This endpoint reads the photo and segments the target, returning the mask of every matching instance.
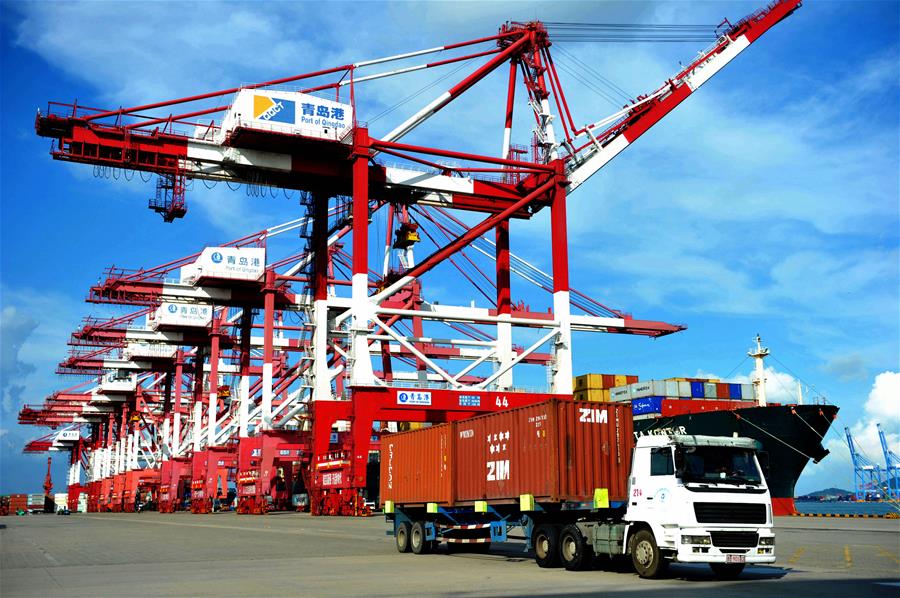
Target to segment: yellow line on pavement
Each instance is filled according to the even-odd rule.
[[[848,568],[852,567],[853,561],[849,545],[844,545],[844,558],[846,565]]]
[[[789,564],[793,564],[797,562],[800,557],[805,553],[806,549],[804,546],[795,551],[788,561]]]
[[[900,559],[893,553],[883,547],[878,546],[879,550],[878,555],[888,558],[894,561],[895,563],[900,564]]]

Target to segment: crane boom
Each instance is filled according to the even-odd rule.
[[[264,89],[271,84],[326,75],[341,75],[339,82],[311,87],[307,91],[337,89],[355,79],[356,83],[489,55],[490,60],[381,138],[372,137],[372,156],[382,152],[403,158],[422,152],[441,158],[486,163],[487,168],[448,168],[431,161],[411,159],[434,168],[424,175],[419,166],[369,164],[373,197],[402,193],[410,202],[498,214],[521,198],[522,188],[534,187],[562,146],[570,152],[566,159],[567,191],[575,190],[762,35],[800,6],[800,0],[778,0],[729,28],[710,48],[658,89],[611,116],[579,128],[574,125],[551,59],[549,35],[541,22],[506,24],[498,35],[438,48],[442,50],[493,41],[498,49],[368,76],[355,75],[356,69],[388,60],[366,61],[268,82],[114,111],[101,111],[80,106],[52,103],[46,114],[38,113],[35,125],[38,135],[59,140],[50,153],[57,159],[159,174],[156,197],[149,206],[170,221],[185,214],[185,180],[198,179],[305,190],[314,189],[340,195],[350,194],[350,172],[346,165],[352,150],[352,134],[358,125],[354,115],[353,129],[331,131],[331,139],[305,137],[302,132],[263,130],[241,117],[238,103],[188,111],[163,118],[142,114],[148,110],[186,105],[236,91]],[[521,62],[532,104],[538,106],[538,134],[547,148],[542,160],[531,161],[429,149],[397,143],[397,139],[456,98],[505,62]],[[556,95],[563,122],[572,123],[565,140],[557,144],[548,97]],[[227,110],[222,122],[205,124],[191,119]],[[484,179],[479,172],[503,172],[516,181]],[[512,216],[526,219],[541,206],[533,210],[520,209]],[[175,131],[176,125],[191,127],[191,134]],[[390,60],[423,54],[425,50],[400,55]]]
[[[689,96],[773,26],[794,12],[801,4],[801,0],[779,0],[741,20],[689,65],[652,93],[640,98],[634,104],[611,116],[582,128],[575,140],[583,140],[583,145],[577,149],[568,164],[569,192],[576,189],[685,100]],[[608,127],[601,132],[602,125]]]

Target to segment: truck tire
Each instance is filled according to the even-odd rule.
[[[709,565],[716,578],[720,580],[732,580],[737,578],[741,574],[744,569],[745,565],[744,563],[710,563]]]
[[[558,567],[560,565],[559,554],[559,526],[550,524],[541,524],[534,530],[532,538],[532,544],[535,555],[535,560],[539,567],[544,568]]]
[[[656,578],[662,575],[666,570],[668,566],[668,561],[664,559],[651,531],[644,529],[637,532],[632,538],[630,544],[630,549],[632,560],[632,565],[641,578]]]
[[[396,545],[398,552],[403,553],[408,553],[410,550],[410,524],[404,521],[396,525],[395,537]]]
[[[425,525],[422,521],[417,521],[412,525],[409,537],[411,550],[415,554],[427,554],[431,548],[431,542],[426,540],[426,532]]]
[[[594,556],[592,547],[589,546],[579,528],[575,524],[571,524],[564,527],[561,532],[559,538],[559,550],[561,563],[568,571],[578,571],[585,570],[591,567]]]

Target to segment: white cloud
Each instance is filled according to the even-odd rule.
[[[900,425],[900,372],[887,371],[877,375],[864,407],[867,416],[884,420],[891,424]]]
[[[839,417],[833,426],[825,446],[832,454],[817,465],[808,465],[804,479],[804,491],[808,491],[841,484],[844,489],[853,490],[853,468],[844,428],[849,428],[857,450],[866,462],[882,467],[886,465],[876,423],[881,425],[889,449],[900,455],[900,407],[898,403],[900,395],[900,372],[888,371],[879,374],[875,377],[864,405],[864,415],[851,423]]]

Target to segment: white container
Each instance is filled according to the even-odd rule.
[[[707,399],[714,399],[718,398],[717,388],[715,383],[704,383],[704,397]]]
[[[648,382],[642,382],[634,383],[628,386],[629,390],[629,394],[631,399],[647,397],[653,395],[651,382],[647,381]]]
[[[353,120],[352,106],[305,93],[268,90],[243,89],[236,94],[234,101],[223,120],[220,141],[237,127],[294,135],[339,141],[352,128]],[[199,138],[206,138],[208,130],[204,127],[198,127],[194,135]]]
[[[667,397],[679,397],[679,383],[676,381],[665,381],[665,392],[661,394]]]
[[[630,395],[630,399],[635,399],[653,396],[666,396],[667,385],[666,381],[649,381],[645,382],[640,382],[629,385]]]
[[[168,302],[163,302],[155,311],[151,319],[148,315],[148,324],[151,329],[156,330],[167,327],[209,327],[212,319],[212,307],[207,305],[191,304]]]
[[[691,383],[687,381],[678,381],[678,392],[676,396],[681,397],[688,397],[688,398],[692,396],[691,391]]]
[[[181,279],[184,284],[196,284],[199,279],[220,279],[229,280],[260,281],[265,273],[265,248],[208,247],[204,249],[196,262],[181,269]]]
[[[610,390],[610,400],[614,402],[627,401],[631,399],[629,386],[620,387],[614,388]]]
[[[754,388],[753,384],[746,383],[748,384],[741,384],[742,400],[756,401],[756,397]]]

